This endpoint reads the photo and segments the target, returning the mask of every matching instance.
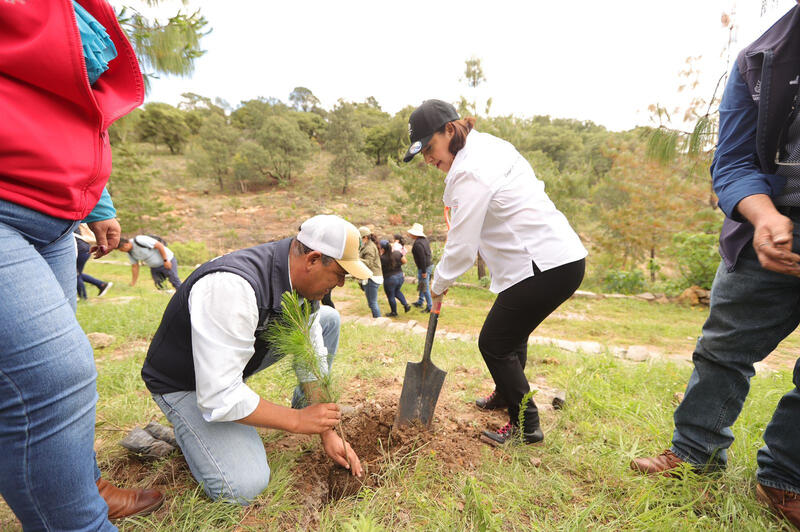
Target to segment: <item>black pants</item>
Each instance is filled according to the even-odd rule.
[[[542,272],[533,264],[534,274],[501,292],[490,310],[484,323],[479,338],[479,348],[495,383],[497,391],[509,405],[510,422],[517,425],[520,404],[524,395],[530,391],[529,383],[524,373],[527,357],[527,341],[530,334],[540,323],[576,291],[583,279],[585,268],[585,258]],[[538,412],[532,399],[527,409],[531,415]]]

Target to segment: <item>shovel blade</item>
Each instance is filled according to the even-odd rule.
[[[401,426],[413,422],[417,422],[429,428],[432,421],[434,412],[443,383],[447,372],[438,368],[428,359],[427,361],[407,363],[404,381],[399,403],[395,426]]]

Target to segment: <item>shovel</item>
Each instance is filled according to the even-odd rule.
[[[441,306],[441,298],[434,303],[430,314],[422,362],[407,362],[405,376],[395,423],[397,427],[413,422],[417,422],[429,429],[432,420],[436,404],[447,372],[442,370],[433,364],[430,357],[432,346]]]

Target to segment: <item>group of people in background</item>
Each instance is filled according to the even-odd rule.
[[[359,282],[365,294],[368,306],[374,318],[381,317],[377,295],[379,286],[383,286],[390,310],[386,317],[398,317],[397,302],[401,304],[406,313],[410,310],[412,305],[421,308],[423,312],[430,312],[432,303],[429,281],[432,270],[432,259],[430,245],[421,224],[416,223],[406,232],[414,242],[411,251],[417,270],[417,290],[420,297],[410,305],[401,289],[406,279],[402,268],[408,261],[406,256],[408,252],[403,235],[398,233],[393,235],[392,243],[387,239],[378,239],[369,227],[365,226],[358,227],[361,238],[360,257],[373,273],[368,279]]]

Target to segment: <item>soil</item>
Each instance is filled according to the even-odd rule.
[[[366,386],[348,389],[367,388],[379,391],[368,400],[363,392],[353,392],[347,399],[352,408],[346,408],[343,417],[343,426],[347,440],[359,456],[364,472],[361,479],[352,476],[348,470],[332,462],[319,447],[299,457],[295,470],[303,472],[297,477],[295,488],[302,496],[307,511],[301,512],[312,520],[324,505],[342,498],[356,495],[362,487],[380,487],[386,468],[393,463],[415,461],[420,455],[435,456],[438,466],[448,475],[477,468],[485,448],[500,454],[503,450],[490,447],[480,441],[480,434],[483,429],[497,429],[507,421],[505,411],[486,412],[455,399],[453,387],[458,387],[458,373],[472,373],[476,368],[458,368],[449,375],[438,401],[431,429],[412,425],[398,429],[393,427],[402,384],[400,378],[389,378],[372,381]],[[538,389],[536,399],[544,420],[554,414],[550,401],[556,390],[547,387],[545,382],[533,383]],[[304,525],[314,526],[313,521]]]

